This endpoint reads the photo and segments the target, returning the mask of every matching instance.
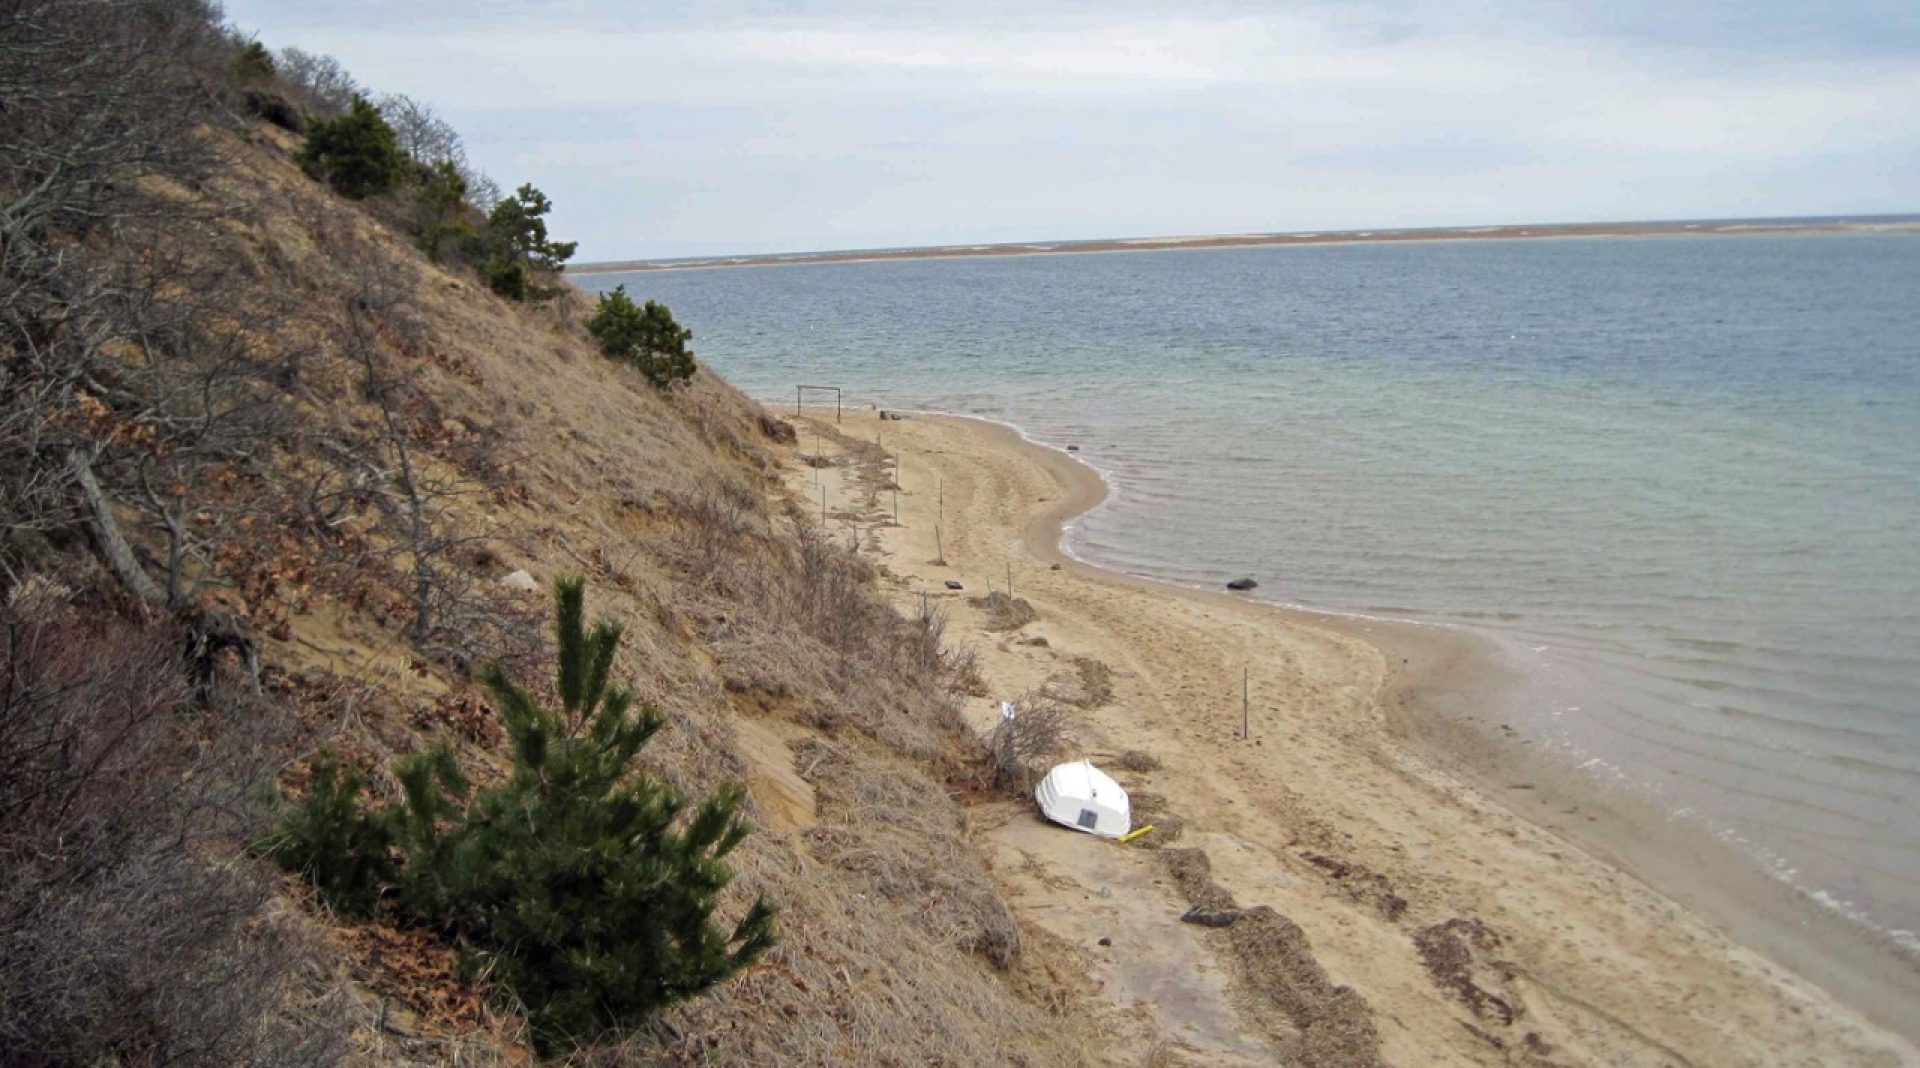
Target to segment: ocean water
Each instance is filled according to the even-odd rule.
[[[1920,923],[1920,237],[1887,234],[1433,242],[773,266],[582,277],[581,284],[665,301],[694,331],[699,355],[751,395],[790,404],[796,382],[843,385],[850,403],[971,413],[1014,423],[1041,442],[1073,446],[1111,482],[1111,499],[1069,528],[1068,549],[1091,563],[1208,587],[1243,573],[1259,578],[1261,595],[1309,607],[1469,626],[1493,637],[1522,678],[1507,721],[1597,777],[1647,796],[1742,848],[1779,877],[1912,948]]]

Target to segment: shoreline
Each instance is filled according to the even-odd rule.
[[[1434,821],[1480,830],[1510,815],[1532,827],[1526,835],[1504,829],[1504,836],[1554,843],[1522,851],[1530,865],[1544,852],[1553,867],[1572,848],[1618,875],[1599,877],[1617,888],[1597,896],[1570,889],[1573,898],[1621,896],[1655,941],[1695,920],[1732,942],[1705,954],[1723,974],[1710,982],[1723,987],[1736,972],[1742,986],[1725,997],[1806,1000],[1810,994],[1772,964],[1777,960],[1881,1026],[1913,1039],[1915,1023],[1902,1012],[1920,988],[1920,975],[1870,938],[1871,933],[1769,876],[1749,858],[1659,813],[1627,811],[1626,799],[1569,775],[1551,757],[1501,739],[1488,705],[1501,688],[1500,669],[1478,637],[1454,627],[1317,612],[1108,570],[1064,552],[1061,538],[1066,524],[1104,499],[1108,486],[1098,470],[1061,449],[1036,442],[1011,425],[956,415],[921,414],[887,425],[850,411],[849,417],[897,440],[923,428],[946,436],[949,427],[990,451],[1039,468],[1059,491],[1018,513],[1018,529],[983,533],[1017,541],[1021,554],[1058,571],[1060,582],[1086,584],[1236,625],[1249,622],[1280,642],[1285,657],[1297,632],[1316,632],[1363,644],[1381,662],[1367,699],[1379,712],[1382,736],[1343,738],[1371,761],[1354,767],[1414,781],[1418,791],[1441,796],[1463,811],[1434,813]],[[1651,960],[1612,944],[1604,948],[1639,967],[1681,967],[1680,959],[1658,954]],[[1833,1017],[1833,1031],[1853,1034],[1844,1009],[1797,1006],[1785,1011]],[[1601,923],[1580,931],[1582,941],[1618,938]],[[1887,1063],[1916,1063],[1913,1047],[1902,1045]],[[1476,910],[1499,905],[1475,886]],[[1629,1004],[1642,1000],[1632,989],[1614,994]],[[1466,902],[1455,901],[1444,910],[1466,913]],[[1362,851],[1369,864],[1392,858]],[[1654,920],[1666,910],[1674,912],[1672,923]],[[949,549],[963,528],[949,530]]]
[[[1273,232],[1157,238],[1124,238],[955,245],[590,262],[566,267],[569,276],[745,267],[938,259],[967,259],[1105,253],[1416,242],[1611,237],[1804,235],[1898,232],[1920,234],[1920,216],[1894,215],[1858,218],[1828,217],[1764,220],[1711,220],[1497,225],[1493,226],[1327,231]]]
[[[1381,649],[1390,667],[1379,699],[1394,733],[1426,759],[1467,781],[1489,798],[1632,875],[1738,941],[1809,979],[1882,1026],[1920,1045],[1920,1022],[1911,1010],[1920,1003],[1920,968],[1881,932],[1824,906],[1807,892],[1771,876],[1759,861],[1641,798],[1604,787],[1560,756],[1533,747],[1518,735],[1501,736],[1502,715],[1484,709],[1504,703],[1514,685],[1492,639],[1463,626],[1325,610],[1206,590],[1106,568],[1070,554],[1063,545],[1067,524],[1101,504],[1109,491],[1105,474],[1074,455],[1034,440],[1013,424],[950,413],[927,413],[935,417],[980,423],[984,431],[1012,434],[1015,447],[1043,452],[1063,482],[1097,482],[1097,492],[1079,492],[1086,503],[1055,518],[1036,518],[1033,549],[1106,577],[1148,583],[1182,596],[1198,595],[1250,602],[1305,623],[1357,637]]]

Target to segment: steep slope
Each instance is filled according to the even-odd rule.
[[[6,217],[8,348],[0,427],[6,458],[4,617],[7,679],[51,678],[69,695],[56,726],[85,741],[131,686],[154,696],[152,722],[178,714],[165,773],[232,780],[233,820],[194,824],[192,852],[139,892],[157,908],[186,908],[183,871],[216,858],[238,887],[276,886],[277,905],[239,897],[221,937],[285,930],[270,953],[301,958],[260,987],[284,1004],[287,1028],[196,1019],[195,1027],[259,1030],[267,1047],[300,1030],[329,1036],[287,1063],[327,1063],[342,1051],[364,1063],[525,1061],[522,1030],[510,1007],[457,977],[451,949],[428,932],[331,919],[298,880],[276,876],[239,848],[263,822],[239,797],[274,779],[299,795],[306,754],[325,743],[392,797],[391,759],[444,740],[482,783],[507,767],[500,731],[472,676],[493,659],[529,680],[547,677],[548,588],[563,573],[588,578],[590,611],[626,625],[616,672],[672,719],[643,755],[649,769],[693,795],[745,780],[754,832],[732,856],[731,913],[762,891],[780,906],[779,946],[747,973],[660,1016],[642,1032],[580,1054],[597,1063],[1078,1063],[1089,1039],[1030,953],[943,785],[961,735],[938,627],[896,615],[875,592],[870,564],[832,539],[781,489],[768,445],[792,431],[706,371],[669,393],[597,353],[581,327],[586,301],[570,289],[542,305],[516,304],[425,258],[396,226],[404,204],[343,201],[295,166],[296,135],[236,116],[226,79],[237,47],[202,6],[182,0],[135,27],[114,10],[29,5],[0,28],[6,70],[42,79],[51,56],[138,63],[91,98],[85,69],[6,119],[48,120],[8,150],[2,201],[31,208],[41,174],[64,181],[68,99],[124,133],[51,213]],[[59,956],[36,917],[85,878],[55,871],[0,931],[0,959],[17,965]],[[166,1052],[182,1028],[156,1017],[100,1044],[116,1059],[216,1063],[240,1053]],[[0,768],[10,774],[56,749],[14,731],[41,691],[9,688],[0,709]],[[228,734],[240,718],[269,730],[245,769],[174,758]],[[135,825],[114,803],[138,803],[139,766],[97,791],[97,824]],[[126,109],[160,107],[141,93],[165,85],[199,96],[164,130]],[[28,1028],[31,990],[0,983],[0,1025]],[[33,846],[0,819],[0,876]],[[90,995],[145,1013],[153,996],[94,984]],[[197,944],[199,972],[223,972],[237,951]],[[5,780],[0,817],[14,818],[13,798],[37,793]],[[182,988],[174,1002],[232,993],[203,983]],[[93,31],[124,37],[120,54],[96,48]],[[61,1009],[83,1029],[90,1009],[77,1001]]]
[[[443,663],[423,658],[391,587],[407,556],[373,579],[336,575],[292,597],[265,655],[270,672],[284,670],[315,731],[372,768],[435,737],[456,736],[471,765],[499,764],[498,744],[463,673],[465,651],[516,651],[534,632],[498,619],[538,620],[544,593],[510,593],[502,578],[525,569],[542,589],[558,573],[586,574],[594,610],[622,620],[629,636],[619,667],[643,697],[674,714],[671,727],[645,754],[656,772],[696,793],[728,780],[748,780],[758,832],[734,856],[741,896],[763,890],[782,905],[781,945],[748,976],[674,1010],[621,1054],[714,1063],[986,1063],[1076,1059],[1073,1029],[1026,997],[1018,930],[967,837],[965,819],[934,778],[957,724],[930,636],[877,601],[862,561],[824,539],[778,489],[764,442],[786,428],[708,372],[671,395],[597,355],[579,329],[580,299],[571,295],[529,312],[434,266],[375,220],[345,207],[291,166],[289,139],[264,126],[234,152],[235,168],[217,188],[263,224],[248,232],[264,281],[306,305],[365,320],[319,347],[345,373],[315,376],[305,412],[377,439],[384,416],[358,371],[371,361],[408,387],[401,407],[415,463],[438,488],[432,520],[445,539],[444,581],[473,591],[443,612],[459,628],[471,612],[496,616],[445,642]],[[413,1003],[421,1034],[455,1036],[459,1021],[433,1018],[439,995],[351,953],[347,962],[374,993]],[[437,1060],[435,1045],[381,1037],[365,1051],[383,1060],[406,1053]],[[359,336],[373,354],[332,351]]]

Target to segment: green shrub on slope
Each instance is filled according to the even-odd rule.
[[[393,190],[409,177],[411,165],[405,153],[399,148],[393,131],[374,106],[363,97],[355,96],[346,112],[337,118],[317,120],[311,125],[306,142],[297,159],[310,176],[327,181],[336,192],[351,199],[361,199]]]
[[[665,389],[692,376],[697,368],[688,345],[693,333],[678,323],[665,305],[649,299],[643,307],[635,306],[621,285],[610,293],[601,295],[595,313],[584,324],[605,355],[636,366],[655,387]]]
[[[557,583],[560,710],[548,709],[494,666],[486,676],[515,754],[513,773],[504,784],[474,792],[444,746],[402,761],[395,767],[404,795],[398,804],[370,809],[360,801],[358,780],[341,777],[325,757],[315,763],[314,788],[262,847],[284,865],[309,877],[335,907],[360,914],[387,900],[401,918],[449,933],[470,947],[467,965],[512,993],[524,1007],[537,1043],[545,1050],[566,1048],[638,1022],[653,1010],[699,992],[749,966],[773,944],[774,908],[761,898],[729,932],[711,922],[717,897],[732,877],[723,859],[748,833],[737,812],[739,789],[723,788],[682,820],[688,802],[671,788],[634,768],[634,757],[665,721],[652,706],[631,717],[632,694],[608,679],[621,628],[610,621],[583,628],[584,585],[578,578]]]

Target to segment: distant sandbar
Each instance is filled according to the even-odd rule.
[[[1920,235],[1920,215],[1591,223],[1232,234],[963,245],[597,262],[570,266],[567,273],[578,275],[639,271],[917,259],[959,258],[1286,245],[1613,236],[1731,235],[1898,232]]]

